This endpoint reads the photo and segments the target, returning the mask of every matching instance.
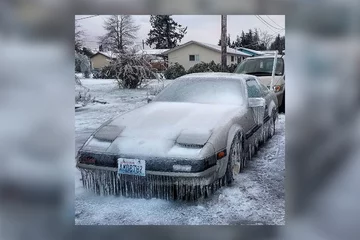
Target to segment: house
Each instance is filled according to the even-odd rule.
[[[177,62],[183,66],[187,70],[194,65],[201,62],[205,62],[208,63],[212,61],[216,63],[221,63],[221,46],[195,41],[190,41],[186,43],[164,52],[162,54],[167,56],[169,64],[173,64]],[[227,65],[237,64],[245,58],[251,56],[250,54],[244,53],[235,49],[227,47]]]
[[[99,51],[92,56],[91,55],[90,61],[93,69],[98,70],[103,68],[104,67],[109,65],[111,61],[115,59],[115,54],[111,52],[103,52]]]

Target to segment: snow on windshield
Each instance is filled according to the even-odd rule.
[[[188,78],[175,81],[172,85],[167,88],[156,97],[154,101],[171,102],[186,102],[193,103],[216,104],[244,105],[246,102],[244,86],[240,80],[229,79],[207,78]]]

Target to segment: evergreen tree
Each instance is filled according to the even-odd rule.
[[[89,58],[95,54],[88,48],[84,47],[83,47],[82,51],[84,55],[88,57]]]
[[[242,47],[241,46],[241,39],[239,35],[237,35],[236,40],[234,43],[234,48]]]
[[[139,29],[139,26],[135,25],[133,19],[131,15],[113,15],[107,19],[104,24],[104,29],[106,30],[106,34],[100,38],[100,40],[102,47],[114,52],[119,53],[123,52],[133,45],[136,38],[136,34]]]
[[[228,33],[227,40],[227,46],[230,47],[231,47],[230,33],[229,35]]]
[[[270,46],[270,50],[278,50],[281,55],[282,53],[285,48],[285,36],[281,37],[280,36],[279,34],[278,34],[274,41],[275,42],[272,42]]]
[[[155,49],[168,49],[176,47],[181,41],[187,32],[187,27],[183,27],[172,19],[170,15],[151,15],[150,21],[152,28],[148,34],[148,38],[145,43],[150,46],[155,45]]]

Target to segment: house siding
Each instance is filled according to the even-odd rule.
[[[169,53],[168,54],[168,58],[169,64],[173,64],[177,62],[183,66],[184,66],[185,70],[187,70],[196,64],[202,62],[208,63],[212,61],[216,63],[221,63],[221,53],[198,45],[196,44],[191,44],[189,45]],[[244,59],[244,57],[238,55],[232,54],[227,54],[227,64],[229,65],[233,64],[237,64],[237,57],[241,57],[241,59]],[[189,61],[189,55],[199,55],[199,61]],[[231,60],[231,56],[234,56],[234,60],[232,63]]]
[[[104,67],[109,65],[110,63],[110,62],[109,58],[106,57],[100,54],[98,54],[94,56],[91,59],[91,63],[93,68],[96,69],[100,69]]]
[[[187,70],[191,67],[198,63],[203,62],[209,63],[209,62],[213,61],[216,63],[220,63],[221,61],[221,54],[217,52],[198,45],[196,44],[191,44],[182,48],[169,53],[168,56],[168,60],[170,64],[173,64],[177,62],[183,66],[184,66],[185,70]],[[189,55],[199,55],[199,61],[189,61]]]

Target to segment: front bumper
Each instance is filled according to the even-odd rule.
[[[99,171],[100,172],[112,172],[116,174],[118,179],[126,182],[131,181],[140,183],[143,182],[155,182],[160,183],[166,185],[176,184],[180,182],[185,185],[189,184],[193,184],[196,182],[201,184],[199,185],[208,185],[215,181],[216,177],[216,173],[217,165],[213,166],[203,171],[199,172],[174,172],[152,171],[146,171],[146,177],[139,176],[127,175],[117,175],[118,170],[117,168],[97,166],[86,164],[77,163],[77,168],[95,172]],[[170,181],[164,182],[159,182],[156,177],[166,177]]]

